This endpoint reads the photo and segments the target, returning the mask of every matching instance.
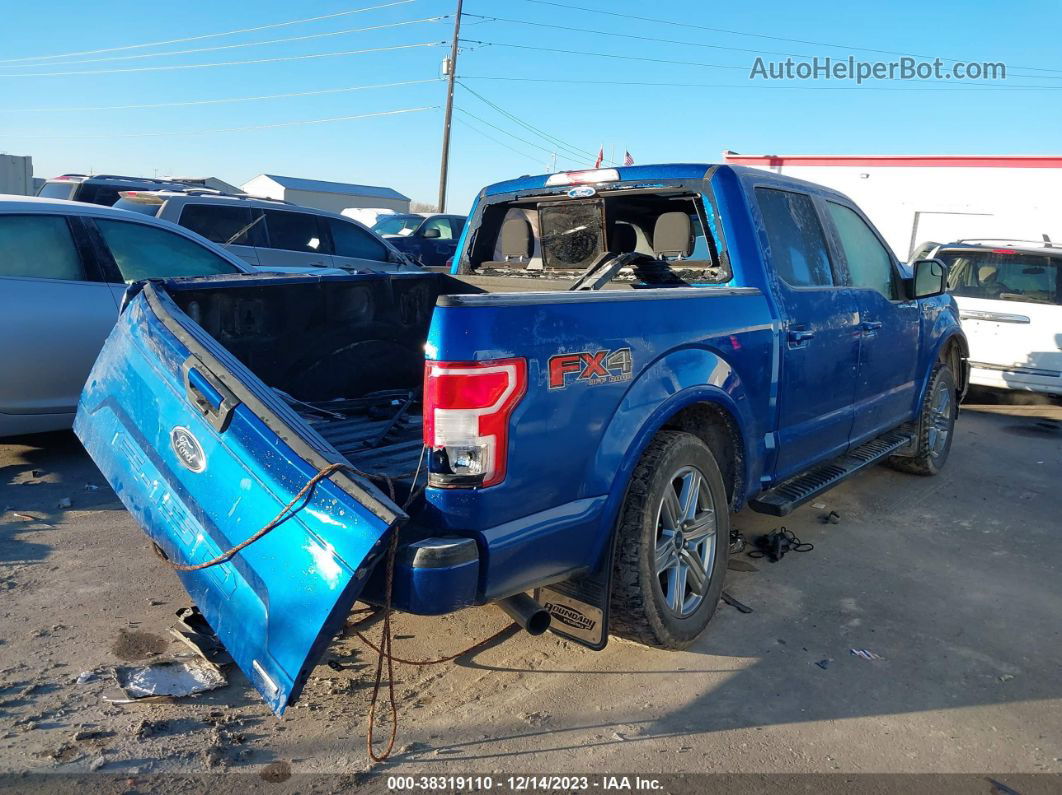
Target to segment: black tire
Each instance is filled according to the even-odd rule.
[[[647,645],[678,649],[688,647],[705,628],[714,614],[724,585],[729,547],[729,507],[721,471],[710,449],[697,437],[684,432],[661,431],[651,442],[636,467],[620,514],[611,600],[610,633]],[[707,494],[697,488],[698,504],[693,505],[693,515],[702,516],[700,520],[688,520],[683,526],[695,541],[683,540],[682,532],[667,534],[661,528],[667,523],[664,502],[667,488],[681,501],[679,484],[686,485],[680,474],[691,477],[695,471],[702,475],[698,485],[707,487]],[[671,594],[679,594],[671,569],[658,574],[657,548],[666,549],[665,537],[675,544],[676,567],[686,566],[681,595],[672,600],[683,599],[678,611],[669,606],[665,592],[671,586]],[[699,596],[685,580],[693,575],[680,548],[686,548],[706,569],[707,581]],[[714,517],[714,541],[709,562],[706,523],[706,499],[710,495]],[[687,614],[684,609],[687,602],[692,603]]]
[[[947,365],[940,363],[936,367],[931,377],[917,422],[916,455],[912,457],[904,456],[894,456],[889,459],[889,465],[900,471],[925,476],[938,475],[946,461],[954,438],[954,428],[958,410],[958,400],[954,374]],[[940,417],[939,402],[946,395],[947,417]],[[946,431],[946,436],[941,443],[939,435]]]

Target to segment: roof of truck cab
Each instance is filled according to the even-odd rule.
[[[615,182],[650,182],[654,180],[700,180],[706,178],[710,169],[726,170],[745,177],[751,177],[758,181],[787,185],[823,195],[845,196],[839,192],[820,184],[750,166],[704,163],[674,163],[586,169],[558,173],[575,173],[579,171],[614,170],[619,174],[619,180],[609,181],[605,185]],[[481,196],[493,196],[525,191],[543,190],[547,188],[547,181],[553,174],[527,175],[490,185],[483,189]],[[560,188],[565,186],[556,185],[548,187]],[[573,188],[580,183],[572,183]]]

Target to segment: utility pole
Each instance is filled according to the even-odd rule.
[[[445,212],[449,155],[455,78],[458,54],[458,46],[462,12],[463,0],[457,0],[456,5],[453,36],[450,54],[447,64],[448,70],[447,95],[444,118],[443,140],[441,158],[438,206],[438,212]]]

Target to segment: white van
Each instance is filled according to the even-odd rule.
[[[1062,395],[1062,247],[1056,247],[1048,241],[962,240],[951,244],[924,244],[918,258],[937,257],[949,266],[949,291],[959,305],[961,321],[970,346],[971,384]]]

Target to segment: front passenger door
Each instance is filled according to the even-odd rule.
[[[866,220],[852,207],[832,201],[826,201],[827,212],[833,227],[835,242],[847,269],[847,282],[857,300],[859,313],[860,349],[851,444],[855,446],[903,423],[913,417],[920,327],[919,304],[903,296],[899,273],[894,257]]]

